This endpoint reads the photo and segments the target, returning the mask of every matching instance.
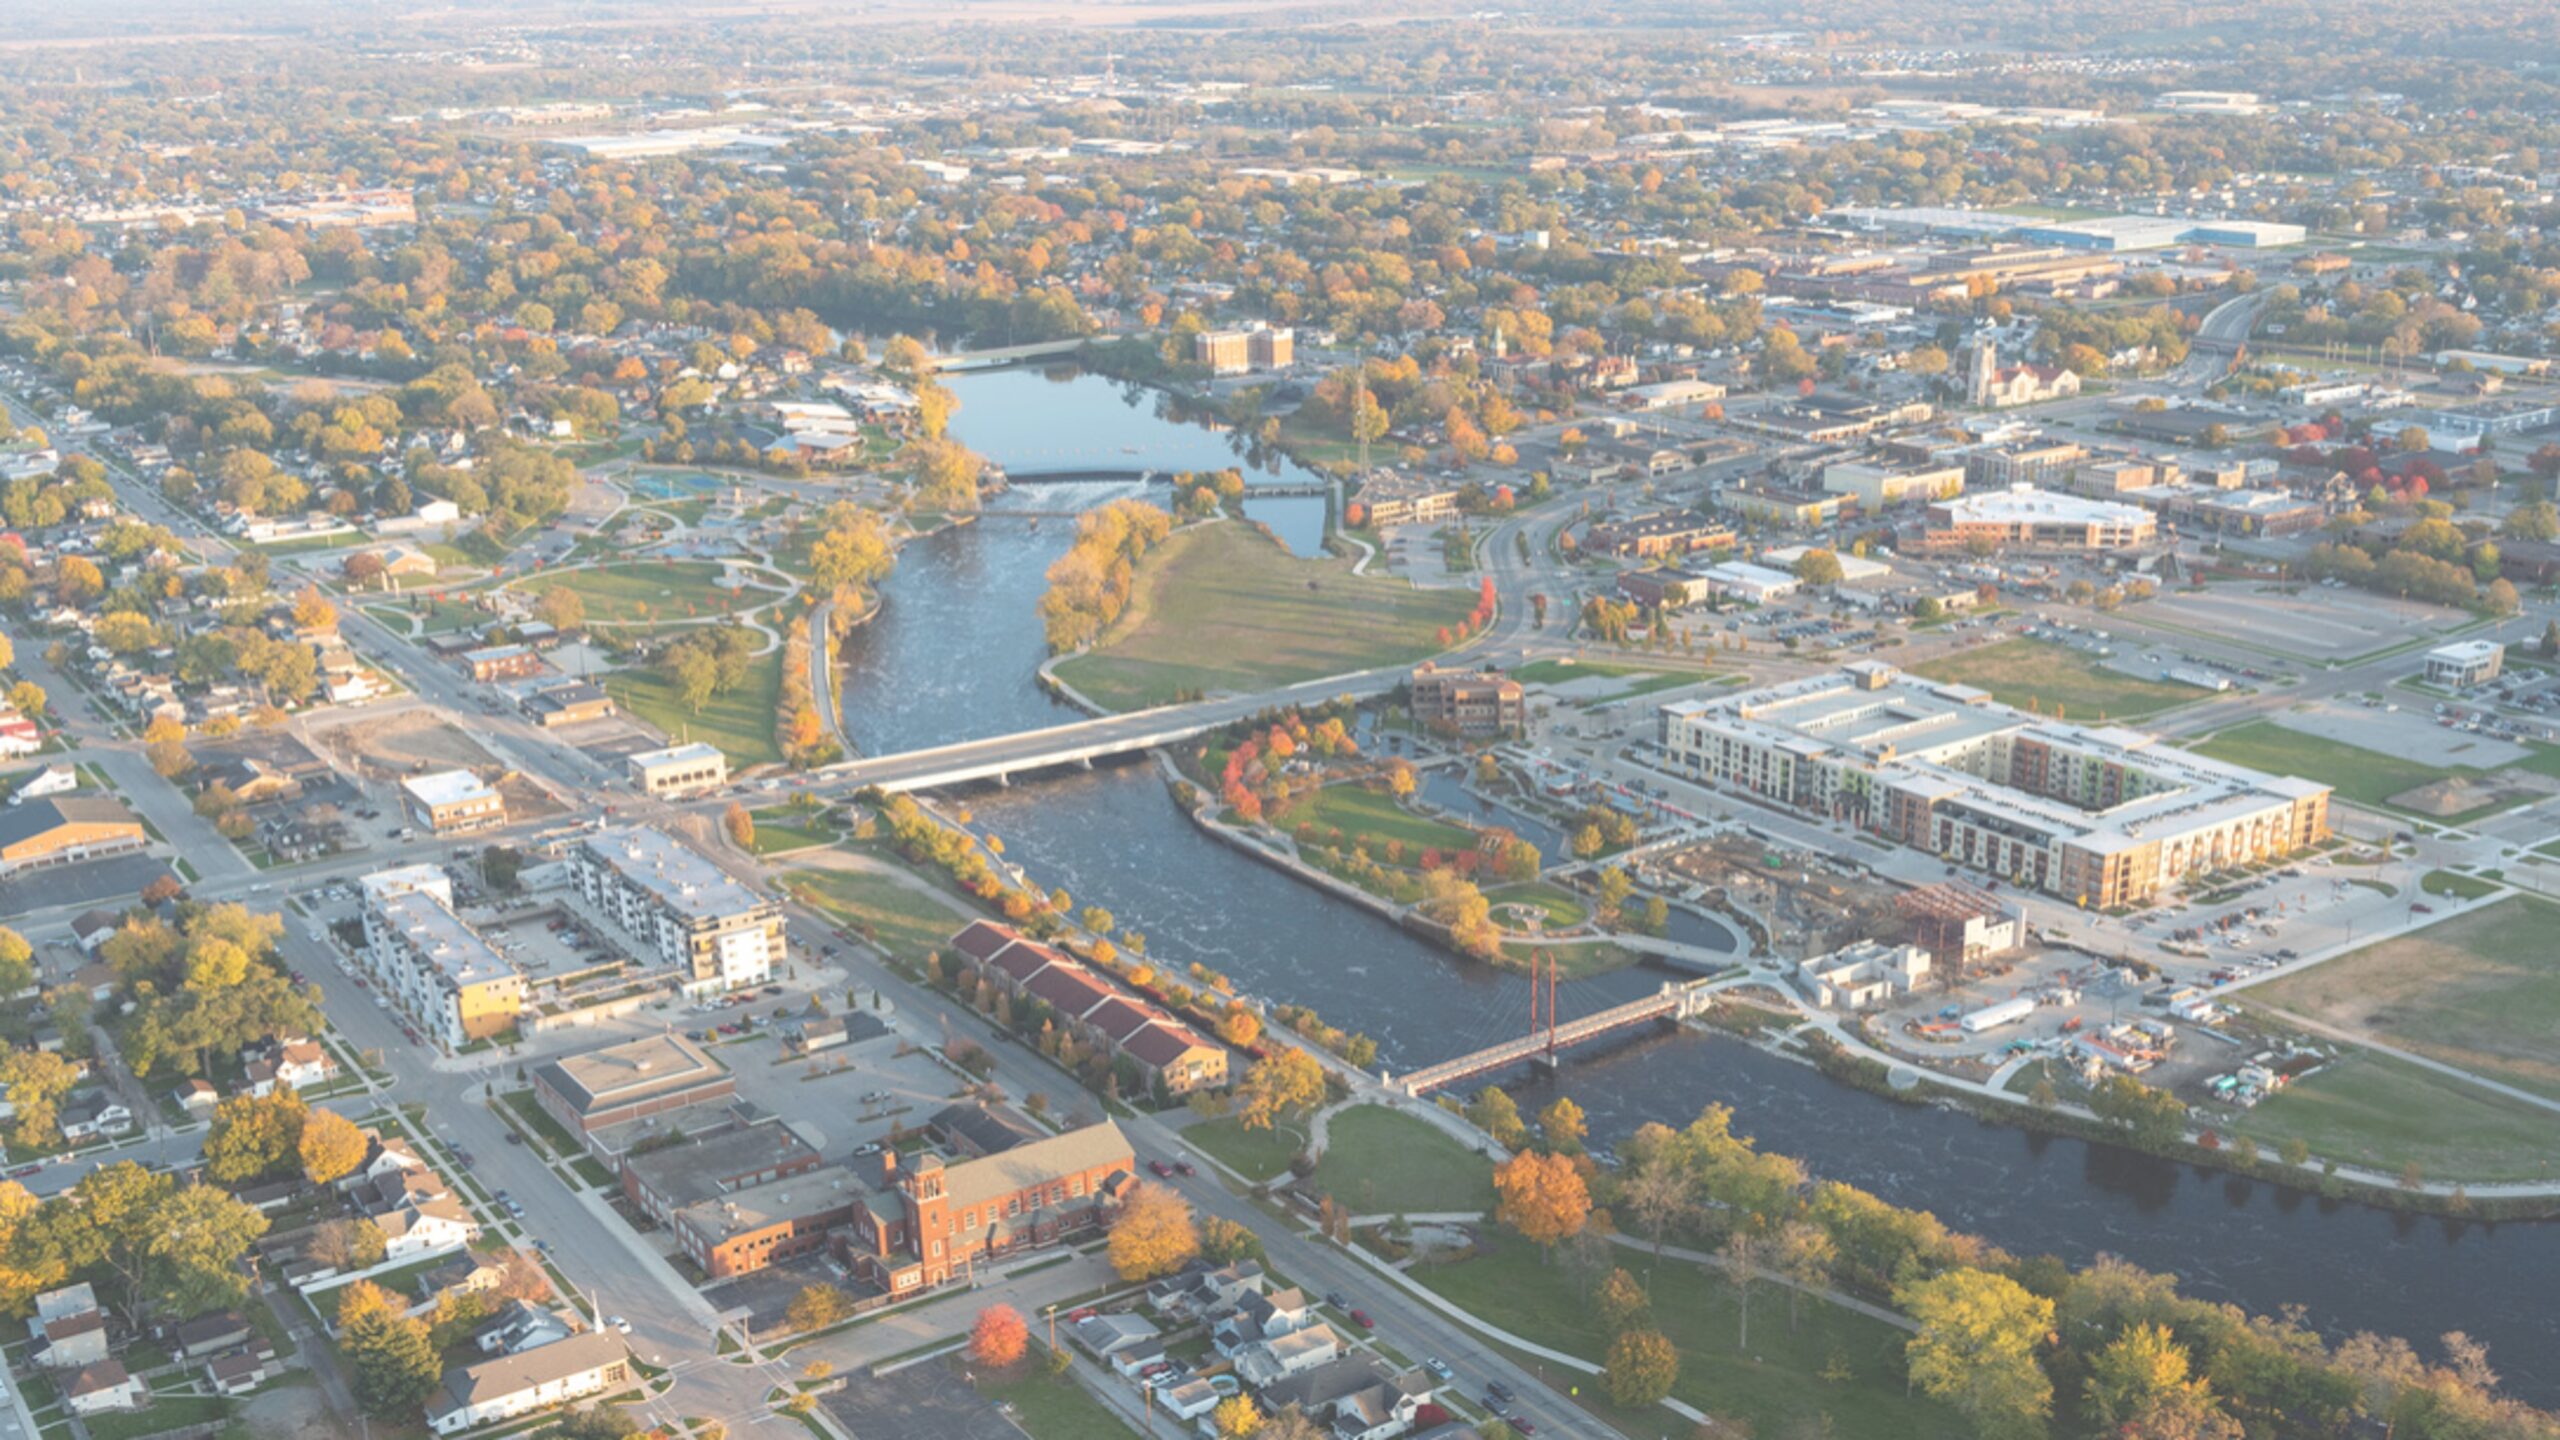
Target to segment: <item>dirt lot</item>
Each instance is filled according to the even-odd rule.
[[[1898,932],[1893,885],[1835,865],[1826,858],[1772,846],[1745,836],[1725,836],[1656,856],[1652,865],[1672,877],[1671,882],[1704,889],[1698,901],[1777,928],[1776,950],[1782,954],[1807,955],[1824,953],[1863,938]]]
[[[461,767],[487,776],[501,769],[496,758],[456,727],[428,712],[411,711],[392,715],[364,718],[322,732],[319,737],[343,762],[372,780],[396,782],[413,774]]]
[[[2444,818],[2464,815],[2481,808],[2550,793],[2554,783],[2541,776],[2518,772],[2500,772],[2478,777],[2457,776],[2394,794],[2387,803],[2418,814]]]

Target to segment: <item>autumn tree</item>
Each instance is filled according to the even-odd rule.
[[[338,1307],[339,1345],[359,1403],[368,1414],[384,1418],[409,1416],[424,1400],[440,1379],[440,1365],[425,1322],[409,1315],[387,1292],[368,1280],[356,1280],[341,1290]]]
[[[722,821],[725,830],[732,842],[742,849],[753,850],[755,844],[756,826],[753,817],[742,804],[733,801],[723,810]]]
[[[354,1172],[363,1161],[368,1148],[368,1140],[358,1125],[333,1111],[321,1110],[309,1113],[296,1150],[306,1177],[315,1184],[328,1184]]]
[[[296,598],[291,613],[294,623],[303,631],[327,631],[336,629],[338,618],[336,608],[315,586],[306,586]]]
[[[1619,1334],[1610,1346],[1603,1378],[1613,1403],[1625,1408],[1639,1408],[1655,1405],[1669,1395],[1678,1377],[1678,1353],[1669,1340],[1659,1332],[1651,1329],[1630,1329]]]
[[[144,1295],[155,1314],[188,1319],[212,1310],[238,1305],[248,1294],[248,1274],[241,1260],[271,1224],[263,1213],[216,1187],[198,1184],[180,1187],[151,1214],[151,1232],[144,1246]]]
[[[536,600],[533,607],[533,617],[552,627],[557,632],[564,635],[581,630],[586,622],[586,610],[583,596],[575,589],[562,585],[544,591]]]
[[[36,1295],[62,1284],[68,1269],[58,1249],[45,1240],[41,1202],[15,1180],[0,1180],[0,1309],[12,1314],[24,1313]]]
[[[1028,1344],[1028,1328],[1023,1316],[1010,1305],[998,1304],[983,1309],[972,1324],[968,1352],[973,1363],[997,1370],[1009,1369],[1023,1358]]]
[[[803,1287],[795,1296],[786,1311],[786,1324],[795,1331],[812,1331],[825,1328],[851,1313],[851,1299],[841,1288],[826,1283],[814,1283]]]
[[[2191,1356],[2165,1325],[2142,1323],[2130,1326],[2090,1358],[2085,1407],[2106,1433],[2145,1437],[2176,1437],[2180,1440],[2212,1440],[2240,1435],[2240,1427],[2219,1409],[2205,1380],[2191,1376]]]
[[[1116,1272],[1125,1281],[1148,1281],[1179,1270],[1200,1252],[1201,1239],[1188,1204],[1170,1188],[1149,1181],[1132,1185],[1108,1234],[1108,1254]]]
[[[308,1110],[298,1094],[290,1089],[279,1089],[265,1096],[241,1094],[222,1101],[214,1111],[203,1147],[206,1175],[218,1183],[234,1185],[275,1175],[296,1157],[308,1122]]]
[[[1581,1231],[1592,1205],[1580,1171],[1565,1157],[1524,1150],[1495,1169],[1492,1179],[1499,1198],[1496,1218],[1544,1250]]]
[[[1278,1119],[1306,1114],[1322,1103],[1327,1092],[1323,1067],[1306,1050],[1283,1046],[1254,1064],[1235,1088],[1234,1111],[1239,1124],[1247,1130],[1269,1129]]]
[[[13,1109],[10,1138],[23,1148],[39,1148],[58,1141],[58,1107],[79,1078],[76,1069],[59,1053],[29,1048],[10,1052],[0,1060],[0,1082]]]
[[[32,945],[13,929],[0,926],[0,995],[14,996],[22,992],[35,982]]]
[[[194,761],[185,744],[186,727],[173,717],[164,714],[153,719],[144,734],[148,757],[155,771],[165,779],[175,779],[193,769]]]
[[[1211,1419],[1216,1435],[1222,1440],[1245,1440],[1264,1430],[1264,1418],[1252,1399],[1240,1393],[1224,1399],[1212,1410]]]
[[[1969,1267],[1958,1267],[1896,1288],[1895,1303],[1919,1325],[1905,1350],[1911,1379],[1926,1393],[1955,1407],[1973,1421],[1977,1433],[1989,1440],[2024,1440],[2042,1436],[2052,1405],[2052,1385],[2038,1362],[2038,1351],[2052,1332],[2055,1305],[2005,1276]]]
[[[1540,1113],[1539,1122],[1542,1135],[1547,1147],[1559,1154],[1578,1154],[1584,1147],[1587,1131],[1585,1112],[1568,1096],[1560,1096]]]
[[[1465,1115],[1469,1122],[1485,1132],[1507,1149],[1518,1149],[1526,1140],[1526,1126],[1514,1101],[1499,1086],[1487,1086],[1467,1106]]]
[[[1641,1284],[1625,1268],[1613,1267],[1597,1288],[1593,1300],[1594,1312],[1605,1330],[1613,1335],[1643,1325],[1649,1316],[1650,1302]]]

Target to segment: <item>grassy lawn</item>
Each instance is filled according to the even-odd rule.
[[[129,1413],[109,1412],[86,1417],[84,1423],[91,1440],[127,1440],[190,1426],[218,1424],[231,1416],[233,1401],[220,1396],[157,1396],[146,1409]]]
[[[2465,900],[2478,899],[2493,893],[2499,888],[2494,882],[2473,876],[2445,870],[2435,870],[2425,875],[2420,882],[2422,890],[2431,895],[2456,897]]]
[[[583,597],[589,620],[610,623],[641,623],[714,616],[757,607],[774,599],[771,592],[743,588],[734,595],[717,584],[724,567],[708,560],[649,563],[633,562],[566,571],[526,578],[519,588],[536,595],[556,589],[570,589]]]
[[[1059,665],[1060,676],[1108,709],[1129,710],[1166,703],[1190,692],[1265,690],[1320,677],[1421,659],[1441,649],[1436,631],[1462,620],[1475,603],[1474,590],[1417,590],[1399,579],[1351,575],[1348,561],[1298,558],[1255,530],[1232,523],[1197,526],[1177,532],[1141,563],[1131,604],[1093,652]]]
[[[1293,834],[1303,822],[1314,824],[1318,843],[1327,843],[1327,831],[1338,828],[1343,834],[1342,844],[1347,851],[1357,839],[1369,839],[1371,856],[1387,864],[1383,846],[1390,840],[1403,842],[1405,866],[1418,865],[1423,850],[1472,850],[1478,845],[1475,833],[1462,827],[1417,815],[1400,807],[1391,795],[1352,784],[1334,784],[1322,788],[1267,818],[1274,829]]]
[[[2473,1183],[2551,1179],[2560,1153],[2560,1116],[2385,1055],[2353,1051],[2328,1067],[2268,1097],[2254,1110],[2215,1122],[2229,1134],[2250,1136],[2269,1152],[2297,1137],[2318,1157],[2395,1174],[2414,1161],[2429,1181]]]
[[[1557,885],[1534,882],[1525,884],[1507,885],[1486,891],[1486,897],[1498,910],[1505,905],[1531,906],[1543,911],[1546,928],[1559,929],[1581,924],[1588,916],[1588,907],[1578,895]]]
[[[501,1098],[523,1123],[565,1158],[584,1154],[584,1148],[558,1121],[542,1108],[531,1089],[507,1092]]]
[[[1703,672],[1706,667],[1697,663],[1666,656],[1659,664],[1583,659],[1546,659],[1515,667],[1508,672],[1511,678],[1523,684],[1562,684],[1594,676],[1619,678],[1632,677],[1651,677],[1674,671]],[[1683,675],[1683,684],[1698,677],[1693,673]]]
[[[2072,720],[2123,720],[2149,715],[2203,698],[2208,692],[2199,687],[2139,677],[2110,669],[2076,649],[2031,639],[2013,639],[1933,660],[1914,667],[1916,673],[1931,679],[1973,686],[1990,692],[1998,702]]]
[[[1021,1363],[1019,1378],[982,1380],[978,1388],[987,1399],[1012,1405],[1016,1424],[1033,1440],[1130,1440],[1131,1428],[1073,1380],[1065,1376],[1049,1377],[1039,1371],[1036,1352]]]
[[[1951,1409],[1903,1394],[1903,1332],[1878,1321],[1806,1299],[1797,1329],[1789,1330],[1786,1291],[1764,1282],[1752,1291],[1749,1352],[1738,1347],[1740,1306],[1722,1275],[1667,1261],[1651,1285],[1654,1323],[1674,1345],[1682,1362],[1673,1395],[1713,1416],[1745,1419],[1754,1435],[1894,1436],[1902,1440],[1937,1440],[1974,1433]],[[1413,1278],[1452,1302],[1520,1336],[1587,1359],[1605,1359],[1608,1342],[1598,1317],[1565,1265],[1542,1262],[1538,1251],[1505,1234],[1494,1252],[1452,1264],[1417,1268]],[[1659,1409],[1631,1413],[1607,1405],[1603,1386],[1584,1378],[1579,1385],[1582,1403],[1632,1437],[1688,1431]],[[1619,1262],[1642,1279],[1650,1257],[1628,1251]],[[1834,1360],[1849,1373],[1843,1380],[1821,1378]]]
[[[366,1278],[385,1291],[409,1301],[416,1299],[418,1278],[456,1257],[450,1255],[429,1257],[408,1263]],[[333,1324],[340,1304],[353,1281],[310,1294],[310,1303],[323,1320]]]
[[[669,736],[711,743],[726,754],[734,770],[783,760],[774,738],[781,651],[775,651],[752,659],[744,683],[728,694],[714,696],[697,715],[687,706],[674,684],[653,671],[634,668],[603,676],[603,685],[618,703]]]
[[[1489,1160],[1430,1123],[1379,1106],[1359,1105],[1335,1114],[1328,1123],[1328,1144],[1313,1178],[1340,1202],[1360,1214],[1444,1211],[1491,1211],[1496,1203]]]
[[[1249,1132],[1231,1117],[1192,1124],[1180,1132],[1186,1142],[1253,1180],[1267,1180],[1284,1174],[1292,1158],[1306,1144],[1303,1130],[1280,1125]]]
[[[2445,767],[2308,734],[2263,719],[2223,731],[2193,748],[2207,756],[2276,773],[2292,775],[2332,786],[2339,798],[2372,807],[2388,807],[2390,796],[2460,775],[2483,773],[2467,767]],[[2459,823],[2519,803],[2514,799],[2497,801],[2451,816],[2430,816],[2439,823]]]
[[[2551,1040],[2560,1030],[2560,953],[2551,943],[2560,907],[2538,899],[2519,897],[2342,956],[2250,991],[2251,1000],[2380,1040],[2524,1089],[2560,1099],[2560,1050]]]
[[[944,948],[968,918],[930,895],[885,876],[840,871],[803,869],[786,873],[785,884],[808,902],[894,957],[920,962],[926,954]]]
[[[750,812],[754,825],[754,851],[759,855],[767,855],[831,844],[841,838],[840,832],[827,819],[823,809],[804,812],[785,807],[773,807]]]

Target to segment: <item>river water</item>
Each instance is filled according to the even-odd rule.
[[[1552,1080],[1504,1077],[1525,1109],[1570,1093],[1604,1145],[1648,1121],[1682,1125],[1710,1102],[1732,1107],[1738,1130],[1805,1161],[1817,1176],[1850,1182],[2022,1254],[2049,1252],[2080,1264],[2103,1252],[2179,1277],[2187,1292],[2270,1313],[2295,1303],[2332,1335],[2364,1328],[2407,1337],[2431,1351],[2434,1337],[2457,1328],[2486,1343],[2512,1394],[2560,1406],[2560,1310],[2544,1287],[2560,1270],[2560,1223],[2478,1224],[2402,1216],[2080,1141],[2041,1137],[1946,1110],[1907,1107],[1832,1083],[1814,1071],[1728,1038],[1679,1033],[1593,1048]],[[1382,1068],[1409,1070],[1526,1030],[1526,980],[1470,964],[1197,832],[1170,802],[1152,766],[1133,764],[971,792],[965,803],[1037,882],[1112,911],[1121,927],[1142,932],[1157,963],[1214,967],[1254,996],[1312,1005],[1331,1022],[1377,1039]],[[903,551],[881,615],[843,646],[846,726],[865,754],[983,736],[1075,718],[1032,683],[1044,650],[1034,609],[1046,566],[1068,543],[1068,522],[992,518],[922,540]],[[1137,401],[1114,412],[1074,385],[1082,428],[1119,447],[1120,422],[1142,436],[1186,428]],[[1004,435],[988,418],[1021,387],[958,377],[964,408],[954,432],[984,451]],[[1576,1014],[1644,994],[1666,977],[1641,968],[1568,984],[1561,1009]],[[1020,487],[994,508],[1055,509],[1098,503],[1137,485]],[[1454,809],[1474,806],[1452,781],[1434,792]],[[1681,938],[1716,939],[1702,921]]]

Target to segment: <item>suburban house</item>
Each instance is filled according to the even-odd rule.
[[[633,1379],[628,1353],[618,1336],[607,1332],[587,1332],[545,1346],[446,1371],[440,1389],[429,1398],[426,1409],[430,1426],[438,1435],[447,1435],[623,1387]]]
[[[35,1298],[36,1313],[27,1320],[28,1331],[35,1344],[30,1356],[39,1364],[51,1369],[72,1369],[87,1366],[110,1358],[104,1315],[98,1306],[92,1285],[83,1282],[42,1293]]]
[[[281,1088],[297,1091],[332,1080],[339,1074],[339,1066],[319,1043],[306,1038],[274,1039],[242,1050],[248,1093],[262,1098]]]
[[[140,1408],[147,1393],[146,1386],[116,1359],[107,1358],[83,1367],[63,1384],[62,1393],[69,1408],[75,1415],[86,1416]]]
[[[284,1373],[285,1368],[272,1344],[262,1336],[212,1358],[206,1362],[204,1372],[207,1383],[217,1394],[239,1396]]]
[[[58,1125],[65,1140],[74,1143],[126,1133],[134,1124],[131,1110],[103,1090],[91,1090],[73,1096],[63,1103],[58,1114]]]

